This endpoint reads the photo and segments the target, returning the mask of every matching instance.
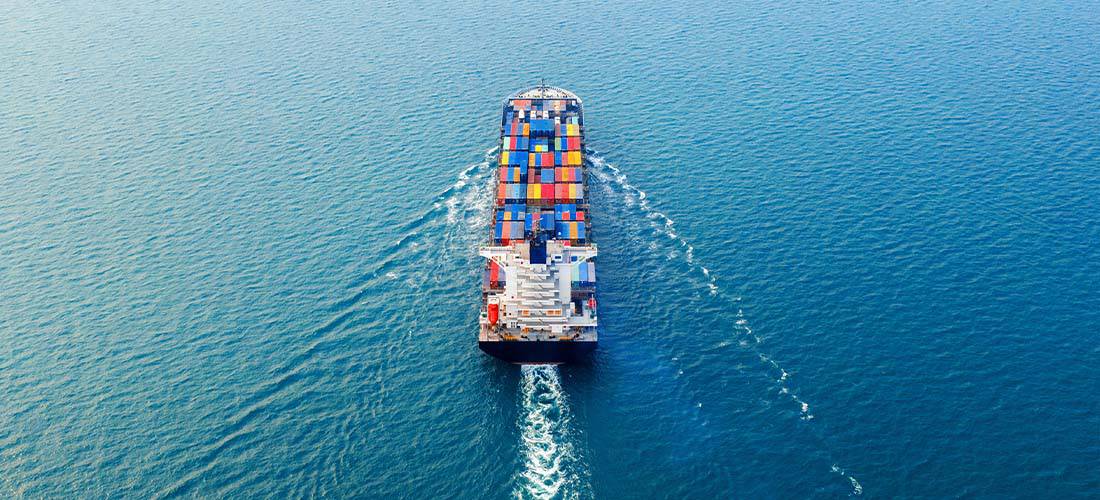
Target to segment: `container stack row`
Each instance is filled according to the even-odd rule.
[[[585,242],[587,230],[583,210],[578,211],[576,207],[586,205],[586,200],[579,107],[575,101],[566,99],[516,99],[506,106],[502,124],[503,130],[498,172],[497,201],[498,212],[493,237],[499,245],[531,237],[534,230],[551,232],[552,237],[578,243]],[[513,214],[501,215],[516,206],[523,206],[526,213],[517,219]],[[523,234],[510,223],[518,220],[524,222]]]
[[[590,287],[594,286],[596,281],[595,266],[594,262],[588,261],[573,266],[571,279],[573,283],[573,288],[584,287]]]
[[[484,269],[482,277],[482,286],[486,289],[494,289],[496,290],[503,289],[506,283],[506,271],[493,261],[489,261],[488,266]]]

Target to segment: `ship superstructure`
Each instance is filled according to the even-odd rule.
[[[496,180],[496,195],[490,232],[490,245],[480,248],[479,254],[487,258],[483,283],[483,305],[480,316],[479,348],[492,355],[514,363],[560,363],[578,360],[597,347],[595,268],[596,246],[593,242],[584,157],[584,126],[581,101],[575,94],[559,88],[541,85],[517,93],[505,100],[501,125],[501,145]]]

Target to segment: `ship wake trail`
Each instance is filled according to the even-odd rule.
[[[289,394],[288,389],[302,383],[306,366],[313,361],[324,345],[339,341],[348,335],[348,325],[355,322],[356,317],[378,316],[378,304],[361,304],[364,296],[389,282],[397,286],[417,286],[428,274],[419,263],[430,253],[439,261],[448,256],[436,243],[441,231],[446,238],[458,239],[457,244],[473,245],[476,234],[464,229],[468,226],[486,223],[490,185],[486,180],[492,173],[491,165],[498,151],[495,146],[484,151],[481,161],[466,165],[451,185],[438,194],[430,207],[401,226],[399,237],[383,250],[383,258],[354,281],[348,295],[338,299],[329,306],[331,317],[311,331],[302,333],[303,347],[296,352],[289,352],[286,360],[274,370],[271,381],[241,403],[238,413],[227,419],[215,438],[198,448],[204,452],[183,470],[181,479],[154,494],[154,498],[184,496],[218,464],[219,457],[228,451],[246,444],[258,425],[255,421],[265,418],[267,410]]]
[[[681,254],[688,271],[694,273],[700,284],[705,285],[710,296],[723,302],[725,308],[736,311],[732,326],[733,333],[739,346],[754,353],[776,385],[780,396],[790,400],[796,407],[801,420],[809,422],[814,419],[809,403],[802,399],[790,385],[791,374],[762,348],[763,339],[754,332],[744,313],[739,295],[730,297],[722,294],[717,277],[710,269],[698,262],[694,254],[695,249],[675,228],[675,222],[667,215],[651,206],[645,192],[631,184],[624,173],[616,166],[606,161],[598,152],[588,149],[585,153],[594,177],[602,182],[611,195],[621,195],[624,206],[642,211],[653,233],[672,244],[679,252],[671,254],[670,258]],[[851,494],[862,495],[863,488],[855,478],[834,462],[831,471],[847,479],[852,487]],[[718,345],[723,347],[729,344],[724,341]],[[616,187],[620,192],[613,192]]]
[[[524,499],[577,498],[588,496],[587,471],[574,439],[570,424],[571,415],[561,383],[557,367],[549,365],[523,365],[520,392],[522,408],[518,423],[522,437],[523,469],[517,474],[514,497]]]

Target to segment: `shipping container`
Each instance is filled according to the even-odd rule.
[[[540,215],[540,229],[543,231],[548,231],[552,232],[554,230],[555,218],[553,213],[549,212],[542,212]]]
[[[582,170],[578,167],[555,167],[555,182],[561,183],[566,182],[582,182]]]
[[[502,143],[502,150],[521,151],[528,151],[528,138],[516,136],[505,136]],[[511,124],[505,127],[510,128]]]
[[[550,136],[554,130],[554,124],[551,120],[545,119],[532,119],[529,123],[530,136]]]
[[[502,151],[500,154],[500,166],[517,166],[526,168],[529,164],[529,153],[522,151]]]
[[[555,185],[555,200],[577,200],[583,198],[583,186],[578,183],[559,183]]]
[[[568,123],[566,124],[561,124],[556,127],[557,135],[562,136],[572,137],[580,135],[580,127],[576,124]]]
[[[526,199],[526,184],[517,183],[515,184],[503,184],[499,185],[503,188],[504,199],[508,202],[521,202]]]
[[[555,218],[559,221],[564,221],[573,220],[573,214],[576,210],[576,204],[561,203],[555,204]]]
[[[496,220],[501,221],[507,221],[522,220],[526,211],[526,205],[520,204],[505,204],[502,208],[497,210],[497,216]]]
[[[509,167],[505,166],[499,168],[498,176],[499,182],[510,183],[526,182],[526,177],[527,167]]]

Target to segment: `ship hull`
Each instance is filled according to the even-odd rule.
[[[477,251],[487,259],[482,270],[482,306],[479,316],[479,349],[506,362],[522,364],[558,364],[582,362],[595,349],[598,339],[595,258],[598,252],[592,233],[585,158],[583,113],[580,97],[563,89],[541,85],[517,93],[507,99],[502,108],[500,146],[493,179],[496,195],[489,226],[489,241]]]
[[[479,348],[486,353],[507,362],[519,364],[561,364],[582,362],[597,348],[597,341],[479,341]]]

